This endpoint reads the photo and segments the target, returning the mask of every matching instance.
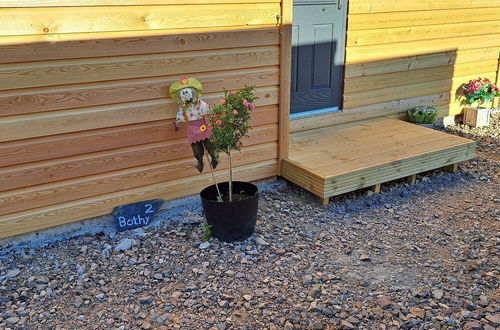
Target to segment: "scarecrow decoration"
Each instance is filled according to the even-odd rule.
[[[211,157],[211,166],[214,170],[218,164],[218,158],[214,146],[210,140],[212,133],[212,127],[205,119],[209,114],[210,109],[207,103],[200,99],[203,92],[202,84],[196,78],[181,78],[179,81],[175,82],[170,86],[169,91],[171,98],[177,102],[179,107],[174,124],[175,131],[179,129],[180,123],[184,122],[188,122],[187,137],[197,161],[195,166],[201,174],[204,166],[203,159],[205,149]]]

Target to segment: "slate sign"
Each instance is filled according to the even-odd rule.
[[[114,208],[112,213],[114,217],[117,230],[121,231],[140,227],[145,226],[152,222],[153,218],[157,211],[164,201],[161,199],[154,199],[156,200],[151,200],[134,203],[116,207]]]

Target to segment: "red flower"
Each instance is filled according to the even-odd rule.
[[[234,110],[231,112],[235,115],[239,114],[238,113],[238,111]]]
[[[218,120],[214,123],[219,126],[222,125],[222,121],[220,120]]]
[[[226,104],[226,100],[225,99],[221,99],[219,103],[222,105],[225,105]]]

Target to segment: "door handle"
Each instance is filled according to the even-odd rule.
[[[342,8],[342,0],[338,0],[338,9],[341,10]]]

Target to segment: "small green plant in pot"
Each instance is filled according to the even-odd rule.
[[[211,141],[218,153],[226,153],[229,162],[228,181],[220,183],[214,182],[214,185],[205,188],[200,194],[203,208],[207,222],[211,227],[213,237],[228,242],[246,239],[253,234],[257,218],[258,200],[258,188],[251,183],[233,180],[233,154],[241,149],[243,138],[247,137],[250,129],[249,123],[252,111],[255,107],[254,103],[255,97],[253,87],[247,86],[243,89],[238,91],[224,90],[224,96],[216,106],[212,108],[208,117],[212,130]]]
[[[434,124],[438,116],[438,111],[435,107],[431,106],[425,106],[421,105],[408,109],[407,113],[409,121],[416,124]]]

